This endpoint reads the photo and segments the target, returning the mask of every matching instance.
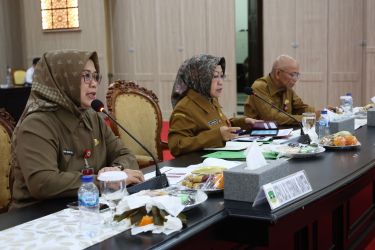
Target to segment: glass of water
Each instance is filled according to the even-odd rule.
[[[304,128],[306,132],[308,132],[315,127],[316,119],[316,114],[313,112],[307,112],[302,114],[302,122],[303,128]]]
[[[113,224],[113,218],[116,212],[116,208],[119,203],[124,196],[128,195],[126,188],[126,180],[127,176],[125,172],[121,171],[109,171],[101,173],[97,178],[100,182],[100,189],[102,197],[107,203],[111,211],[112,216],[111,217]]]

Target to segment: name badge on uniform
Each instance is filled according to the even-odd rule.
[[[74,152],[73,151],[68,149],[64,149],[63,152],[64,155],[72,155],[70,156],[74,155]]]
[[[213,126],[219,124],[219,119],[213,119],[215,120],[208,121],[208,125],[211,126]]]

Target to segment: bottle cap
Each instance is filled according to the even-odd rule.
[[[327,114],[327,110],[321,110],[321,114]]]
[[[94,178],[93,180],[93,175],[82,175],[81,177],[81,181],[84,183],[93,182]]]
[[[346,96],[352,96],[352,93],[348,92],[347,94],[346,92]]]

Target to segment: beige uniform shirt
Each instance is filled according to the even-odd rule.
[[[258,79],[253,83],[252,88],[254,92],[260,95],[279,108],[290,114],[299,121],[302,121],[302,112],[315,112],[314,108],[304,103],[301,98],[297,95],[293,89],[280,88],[273,83],[271,78],[269,75]],[[244,110],[245,116],[266,121],[274,121],[280,125],[292,125],[296,124],[296,121],[275,109],[255,96],[249,96],[245,105]]]
[[[14,173],[15,181],[13,187],[13,199],[11,207],[20,207],[34,203],[39,200],[62,197],[73,197],[77,195],[77,191],[81,184],[80,176],[85,164],[83,156],[85,149],[90,149],[92,153],[88,161],[90,167],[94,168],[96,174],[100,168],[112,165],[116,163],[121,164],[126,168],[134,169],[138,169],[138,165],[134,156],[125,148],[121,142],[104,123],[101,117],[95,112],[88,109],[80,120],[69,112],[65,110],[61,109],[55,112],[38,112],[30,114],[23,120],[18,135],[18,142],[15,149],[19,167],[14,168]]]
[[[197,92],[190,89],[185,97],[178,102],[170,118],[170,127],[168,137],[168,144],[172,154],[175,156],[202,149],[206,147],[221,147],[225,145],[220,132],[220,126],[239,126],[245,129],[246,125],[244,121],[245,118],[240,118],[228,120],[221,110],[221,107],[216,98],[211,102],[205,97]]]

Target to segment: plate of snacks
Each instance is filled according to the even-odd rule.
[[[320,141],[320,144],[327,149],[340,150],[350,149],[354,149],[358,148],[362,145],[361,144],[356,137],[349,132],[347,131],[341,131],[334,134],[323,137]]]
[[[309,145],[297,143],[290,143],[286,146],[282,146],[277,149],[281,155],[284,155],[291,158],[304,158],[316,156],[324,152],[325,148],[316,144],[309,144]]]
[[[195,169],[188,175],[181,181],[181,185],[191,189],[197,190],[201,190],[207,193],[220,192],[224,189],[224,178],[223,173],[224,167],[216,166],[206,166]]]

